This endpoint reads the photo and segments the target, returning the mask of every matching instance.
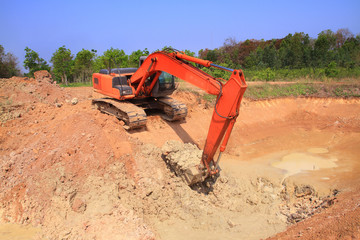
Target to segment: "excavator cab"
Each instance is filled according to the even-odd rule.
[[[152,97],[162,97],[170,95],[176,90],[175,77],[172,75],[166,72],[162,72],[160,76],[151,93]],[[147,57],[148,56],[141,56],[139,59],[139,67],[141,66]],[[155,74],[149,78],[149,83],[152,82],[152,81],[155,76]]]
[[[162,72],[159,77],[159,78],[151,92],[151,96],[156,97],[164,97],[172,94],[176,89],[175,80],[174,81],[174,76],[166,72]],[[154,74],[153,78],[155,76]],[[152,80],[151,78],[150,82]]]
[[[159,90],[162,91],[171,90],[175,88],[175,83],[174,76],[166,72],[162,72],[160,76],[159,77]]]

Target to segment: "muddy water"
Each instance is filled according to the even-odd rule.
[[[14,224],[0,224],[0,239],[3,240],[26,240],[39,239],[38,234],[40,233],[40,229],[29,226],[25,226]]]
[[[338,167],[336,163],[338,159],[334,157],[327,155],[322,155],[329,152],[324,148],[311,148],[304,152],[296,152],[288,154],[282,157],[280,161],[273,162],[271,165],[277,168],[281,169],[286,170],[285,177],[300,173],[304,171],[311,171],[323,169],[328,168],[333,168]]]

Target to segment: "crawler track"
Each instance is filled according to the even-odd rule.
[[[162,97],[164,98],[159,98],[157,101],[162,107],[165,114],[161,116],[163,117],[162,118],[168,121],[174,121],[182,119],[186,117],[187,115],[187,108],[185,104],[169,97]]]
[[[164,98],[150,99],[139,101],[131,102],[125,101],[121,101],[109,98],[93,99],[92,104],[96,106],[102,112],[112,115],[125,122],[124,128],[128,130],[144,127],[147,121],[147,117],[144,109],[159,109],[165,113],[161,115],[164,120],[170,121],[174,121],[182,119],[187,116],[187,109],[186,105],[180,102],[169,97],[162,97]]]
[[[138,128],[144,127],[147,121],[147,117],[145,111],[141,108],[129,102],[121,101],[116,100],[107,98],[102,98],[100,99],[93,99],[92,104],[96,106],[102,112],[112,115],[125,122],[124,128],[128,130]]]

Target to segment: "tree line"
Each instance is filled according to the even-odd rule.
[[[137,67],[139,62],[139,56],[148,55],[149,53],[148,49],[135,51],[128,55],[127,56],[123,50],[111,48],[105,51],[103,55],[97,56],[97,51],[93,49],[89,50],[83,49],[74,56],[70,50],[64,46],[60,47],[54,52],[50,61],[52,64],[52,68],[50,68],[49,64],[41,58],[39,56],[35,51],[28,48],[25,48],[26,55],[25,56],[24,67],[29,70],[28,76],[32,76],[35,71],[42,69],[47,70],[52,72],[56,80],[61,82],[67,85],[70,82],[89,82],[91,79],[92,72],[97,72],[101,69],[109,69],[117,67]]]
[[[291,73],[296,77],[304,77],[321,78],[321,74],[327,77],[346,77],[345,75],[360,77],[360,33],[356,36],[347,29],[340,29],[335,32],[328,30],[320,32],[317,38],[313,39],[309,37],[309,35],[302,32],[288,35],[281,39],[274,39],[266,41],[262,40],[248,40],[238,42],[231,38],[225,40],[224,44],[220,48],[210,49],[202,49],[198,52],[200,58],[209,60],[231,68],[244,68],[247,78],[274,80],[276,73],[277,78],[292,78]],[[216,75],[219,71],[213,71]],[[219,73],[221,78],[224,74]]]
[[[322,31],[316,39],[311,39],[308,34],[302,33],[289,34],[284,38],[265,41],[263,40],[247,40],[242,42],[238,42],[231,38],[227,39],[222,47],[211,50],[207,49],[199,51],[199,57],[205,59],[220,63],[224,63],[234,68],[242,67],[247,68],[266,68],[268,67],[276,69],[282,68],[325,67],[333,61],[339,66],[344,67],[351,68],[359,65],[360,61],[360,34],[355,37],[348,29],[340,29],[335,33],[330,30]]]
[[[9,78],[13,76],[17,76],[20,75],[20,71],[17,65],[17,58],[11,53],[6,53],[4,48],[1,44],[0,46],[0,77],[3,78]]]
[[[198,53],[198,58],[209,60],[226,67],[244,70],[248,79],[253,80],[273,80],[277,78],[292,78],[308,76],[316,78],[322,75],[330,77],[336,77],[342,71],[360,78],[360,33],[356,36],[347,29],[340,29],[334,33],[330,30],[322,31],[315,40],[302,32],[288,35],[282,39],[262,40],[249,39],[245,41],[237,41],[232,38],[226,39],[222,47],[211,49],[201,49]],[[47,70],[51,72],[56,80],[65,84],[72,82],[89,82],[93,72],[97,72],[101,69],[107,69],[119,67],[138,67],[139,57],[149,55],[148,49],[133,51],[129,56],[122,49],[112,48],[105,51],[102,55],[98,55],[96,50],[83,49],[75,55],[63,45],[55,51],[50,60],[51,66],[33,50],[27,47],[25,49],[25,59],[23,63],[28,72],[26,76],[33,76],[34,71]],[[10,53],[5,53],[4,49],[0,44],[0,77],[9,77],[20,74],[16,57]],[[210,69],[202,68],[216,77],[227,78],[229,74],[216,69]],[[185,49],[185,53],[194,56],[195,53]]]

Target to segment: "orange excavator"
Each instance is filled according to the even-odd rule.
[[[176,88],[174,76],[194,85],[213,95],[217,95],[216,101],[200,164],[196,168],[192,168],[185,171],[185,179],[189,185],[202,181],[210,176],[216,175],[219,171],[218,164],[222,153],[225,149],[233,127],[239,113],[240,104],[247,86],[242,70],[228,68],[217,65],[210,61],[189,56],[180,51],[167,49],[167,50],[155,52],[146,57],[140,57],[139,68],[125,68],[103,69],[98,73],[93,73],[93,86],[95,91],[107,96],[107,98],[95,99],[91,102],[101,111],[115,116],[125,122],[126,129],[132,129],[146,126],[146,114],[144,109],[158,109],[164,112],[163,118],[169,121],[173,121],[187,117],[187,108],[184,104],[169,97]],[[229,80],[215,78],[196,67],[193,63],[207,67],[218,68],[232,73]],[[220,149],[218,159],[214,161],[214,154]]]

